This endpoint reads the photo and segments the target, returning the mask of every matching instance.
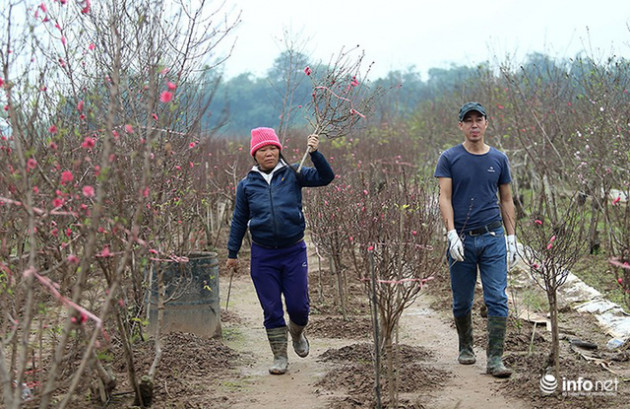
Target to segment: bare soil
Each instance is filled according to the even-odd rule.
[[[221,267],[222,339],[205,339],[192,334],[174,333],[164,336],[164,351],[156,381],[154,408],[281,408],[338,409],[375,407],[374,352],[369,304],[360,283],[348,278],[352,296],[346,320],[340,313],[335,294],[336,277],[325,271],[318,271],[312,267],[310,276],[312,313],[307,335],[311,346],[310,356],[301,358],[294,354],[289,343],[289,369],[286,375],[276,376],[267,373],[272,357],[262,322],[262,312],[246,268],[233,276],[229,304],[225,309],[230,275]],[[618,380],[618,390],[608,395],[563,396],[559,394],[543,397],[540,388],[540,379],[547,362],[551,336],[541,325],[535,326],[526,320],[511,319],[506,342],[505,363],[515,371],[511,379],[499,380],[485,374],[485,319],[478,307],[474,312],[476,365],[464,366],[457,363],[457,335],[450,316],[450,295],[447,278],[441,277],[432,281],[430,286],[402,316],[395,359],[398,374],[400,398],[396,407],[412,409],[426,408],[445,409],[513,408],[518,409],[549,408],[621,408],[630,406],[630,389],[624,380],[630,378],[628,354],[607,352],[605,345],[609,337],[601,331],[592,318],[567,309],[561,312],[562,347],[561,374],[567,379]],[[132,407],[133,398],[123,381],[125,364],[121,354],[114,351],[116,358],[113,367],[120,375],[119,393],[107,407],[118,409]],[[136,361],[146,372],[153,358],[153,345],[151,341],[136,343]],[[597,350],[586,350],[575,347],[575,339],[596,344]],[[380,390],[385,408],[387,401],[387,383]],[[512,298],[512,311],[525,308]],[[95,407],[84,402],[76,407]]]

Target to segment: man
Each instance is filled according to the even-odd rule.
[[[480,273],[487,312],[488,345],[487,350],[487,373],[500,378],[511,376],[511,370],[504,366],[502,359],[508,312],[508,299],[506,294],[508,265],[512,265],[516,259],[516,246],[514,208],[510,187],[511,178],[507,156],[498,150],[486,144],[484,138],[488,125],[486,109],[477,102],[467,102],[460,108],[458,125],[464,136],[464,142],[443,152],[438,161],[434,176],[438,178],[440,190],[439,201],[440,210],[446,225],[449,248],[447,256],[450,272],[453,297],[453,313],[459,338],[459,364],[474,364],[476,360],[473,349],[472,318],[472,308],[478,269]]]

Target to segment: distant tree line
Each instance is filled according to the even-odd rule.
[[[309,64],[309,58],[301,53],[289,50],[280,53],[265,77],[257,77],[248,71],[225,81],[220,81],[220,75],[216,73],[207,74],[214,77],[205,81],[211,101],[209,110],[202,120],[201,128],[205,130],[216,130],[219,135],[230,138],[246,137],[252,127],[262,125],[274,127],[283,126],[298,128],[307,126],[302,108],[308,104],[312,90],[311,85],[303,71]],[[506,70],[506,66],[493,69],[488,61],[475,66],[453,65],[449,68],[430,68],[427,80],[412,67],[402,70],[391,71],[384,77],[371,80],[371,86],[382,88],[385,92],[379,101],[377,113],[373,119],[379,122],[390,122],[395,119],[399,120],[411,117],[421,104],[433,102],[452,95],[464,95],[478,88],[480,79],[501,76],[500,70]],[[558,74],[571,79],[566,84],[570,87],[560,91],[577,97],[584,94],[583,84],[587,82],[594,66],[600,66],[596,62],[576,56],[572,59],[557,60],[541,53],[534,53],[527,56],[522,65],[508,68],[524,81],[535,78],[544,89],[544,81],[553,82]],[[623,59],[610,62],[608,69],[615,71],[628,64]],[[291,119],[281,117],[292,111]],[[215,80],[220,83],[215,87]]]

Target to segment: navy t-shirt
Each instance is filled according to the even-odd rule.
[[[457,232],[472,230],[486,225],[495,221],[501,221],[501,215],[498,197],[498,186],[512,182],[511,178],[508,159],[504,153],[492,147],[484,154],[471,154],[460,144],[443,152],[438,161],[434,176],[452,178],[452,202],[454,213],[454,222]]]

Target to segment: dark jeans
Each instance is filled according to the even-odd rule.
[[[455,262],[446,251],[450,268],[451,286],[453,297],[453,316],[462,317],[471,312],[472,308],[478,268],[480,273],[483,290],[484,300],[488,310],[488,316],[495,317],[508,317],[508,298],[506,293],[507,283],[507,251],[503,226],[492,231],[474,236],[466,234],[463,239],[465,258],[463,262]]]
[[[286,325],[282,301],[282,295],[284,295],[287,313],[291,321],[298,325],[307,325],[310,307],[308,288],[308,269],[306,245],[304,240],[290,247],[279,249],[271,249],[260,246],[254,243],[251,250],[251,276],[260,302],[264,312],[264,326],[268,329],[281,327]]]

